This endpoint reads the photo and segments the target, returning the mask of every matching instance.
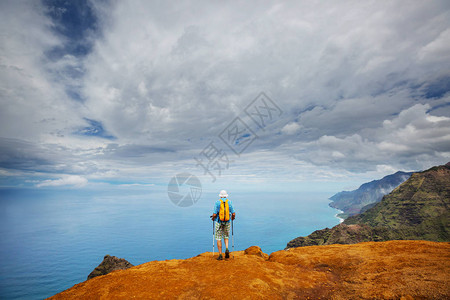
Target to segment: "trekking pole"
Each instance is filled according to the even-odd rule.
[[[214,235],[215,223],[213,218],[212,222],[213,220],[213,232],[212,230],[213,234],[212,237],[213,237],[212,241],[213,253],[213,259],[214,257]]]
[[[232,244],[233,258],[234,260],[234,250],[235,252],[234,247],[234,220],[232,220]]]

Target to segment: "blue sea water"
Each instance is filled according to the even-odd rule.
[[[193,257],[200,253],[212,251],[212,222],[209,218],[218,193],[205,193],[196,205],[185,208],[178,207],[171,203],[164,191],[132,190],[104,192],[90,190],[74,191],[35,189],[0,189],[0,299],[41,299],[51,296],[85,280],[87,276],[102,260],[104,255],[108,254],[126,259],[135,265],[154,260],[177,259]],[[291,239],[308,234],[315,230],[336,225],[340,222],[335,216],[337,211],[328,206],[330,195],[325,193],[263,193],[246,192],[234,194],[232,198],[237,214],[234,224],[234,240],[235,250],[243,250],[252,245],[258,245],[266,253],[282,250]]]

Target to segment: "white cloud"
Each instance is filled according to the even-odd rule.
[[[372,164],[372,168],[385,171],[378,166],[387,165],[394,166],[398,169],[407,169],[418,170],[450,160],[448,153],[450,146],[450,117],[433,117],[428,113],[429,105],[417,104],[404,110],[396,117],[382,122],[382,126],[355,134],[342,137],[330,136],[322,136],[318,140],[297,145],[303,154],[297,154],[296,157],[301,160],[306,160],[319,165],[334,165],[343,168],[358,171],[368,170],[368,164]]]
[[[75,175],[69,175],[58,179],[52,180],[46,180],[36,184],[36,187],[49,187],[68,186],[81,187],[85,186],[88,182],[89,181],[85,178],[81,176]]]
[[[68,42],[51,31],[55,21],[46,16],[43,4],[32,2],[3,1],[0,5],[1,38],[0,59],[0,162],[3,169],[60,174],[77,174],[83,178],[132,178],[139,182],[171,175],[186,167],[196,170],[194,158],[234,117],[243,115],[243,108],[264,90],[283,110],[282,121],[257,133],[259,137],[246,152],[253,159],[236,161],[229,172],[254,178],[274,175],[304,180],[348,176],[350,172],[386,172],[389,168],[418,169],[445,162],[450,156],[448,98],[444,96],[450,68],[447,43],[450,27],[450,9],[445,1],[414,1],[366,2],[342,1],[334,3],[304,1],[290,2],[241,3],[185,2],[175,4],[136,1],[91,2],[98,17],[99,35],[87,37],[93,44],[92,52],[79,58],[69,53],[56,60],[46,58],[47,51]],[[87,119],[97,121],[115,140],[78,134],[90,130]],[[75,101],[66,95],[67,88],[73,88],[83,96],[84,101]],[[300,165],[311,173],[294,177]],[[58,185],[69,177],[41,183]],[[67,69],[80,71],[80,77],[71,76]]]
[[[288,135],[292,135],[298,132],[300,128],[301,128],[299,124],[294,122],[292,122],[284,126],[280,131]]]
[[[52,62],[47,59],[46,52],[54,48],[62,45],[62,40],[51,31],[52,23],[45,15],[45,9],[39,1],[2,1],[0,5],[0,99],[0,136],[7,138],[20,138],[28,141],[41,142],[45,140],[50,140],[54,137],[70,134],[74,127],[82,122],[80,106],[69,100],[65,93],[65,87],[60,81],[67,83],[67,79],[62,79],[62,70],[68,65],[79,64],[73,57],[67,56],[57,62]]]
[[[385,175],[392,174],[398,171],[399,170],[389,165],[377,165],[376,167],[376,171],[382,174],[387,174]]]
[[[450,39],[450,29],[447,29],[439,34],[439,36],[423,47],[418,53],[419,59],[424,60],[440,60],[444,58],[450,59],[450,47],[449,43]]]
[[[152,187],[156,185],[152,184],[142,184],[134,183],[132,184],[120,184],[117,186],[124,187],[145,187],[143,188],[148,187]]]

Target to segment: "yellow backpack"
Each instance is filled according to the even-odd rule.
[[[224,202],[221,198],[220,200],[221,202],[220,206],[219,217],[220,221],[229,221],[230,217],[229,208],[228,200],[227,198]]]

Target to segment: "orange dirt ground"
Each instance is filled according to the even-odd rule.
[[[450,299],[450,243],[442,243],[422,241],[390,241],[388,242],[371,242],[349,245],[312,246],[274,252],[269,257],[254,246],[244,251],[235,252],[234,257],[226,261],[218,261],[213,259],[211,251],[185,260],[152,261],[125,270],[121,270],[83,282],[49,299],[175,299],[251,299]]]

